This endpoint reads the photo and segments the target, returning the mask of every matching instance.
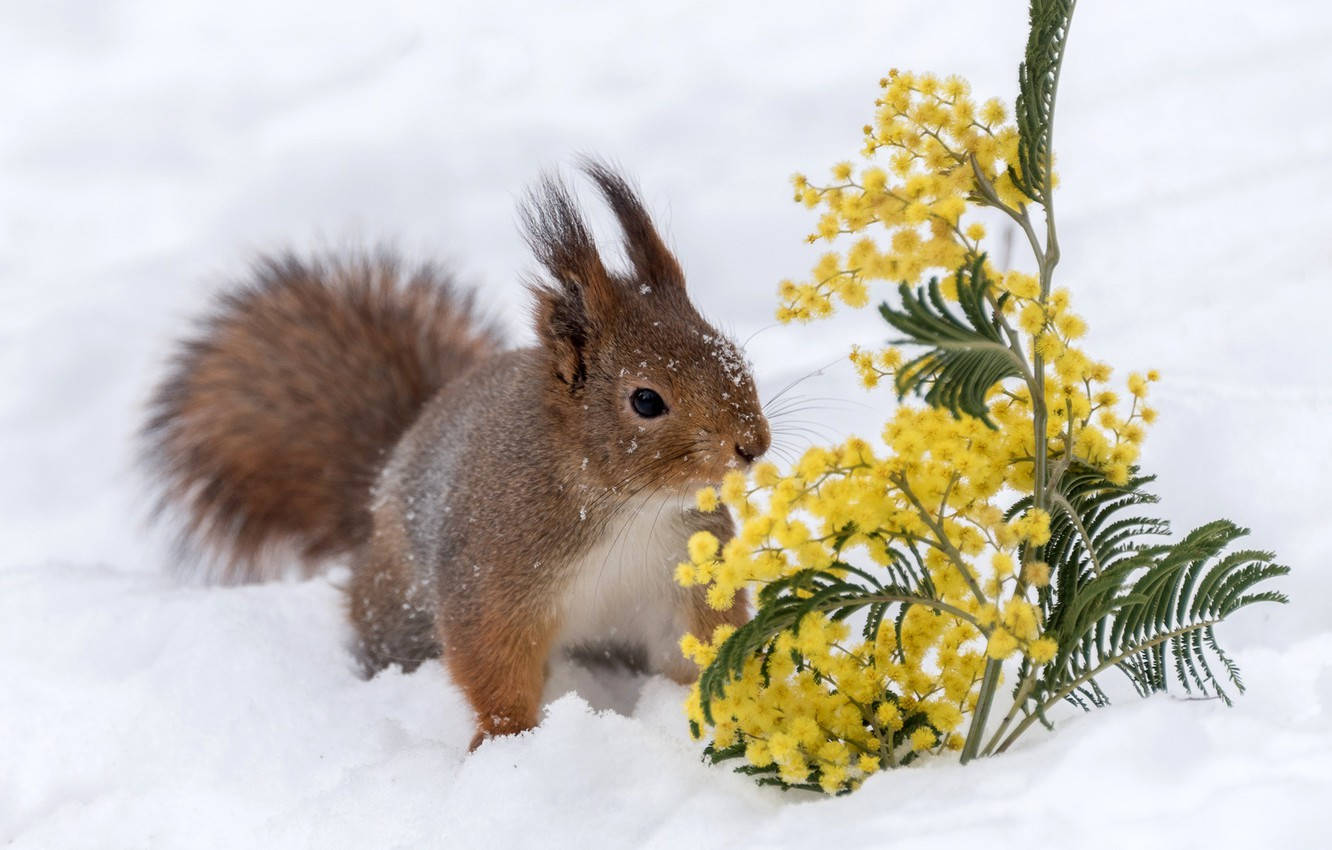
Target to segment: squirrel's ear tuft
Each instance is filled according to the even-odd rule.
[[[626,253],[638,277],[659,286],[684,288],[684,276],[678,262],[661,238],[638,195],[628,181],[604,162],[591,158],[583,158],[582,169],[596,184],[617,218],[624,234]]]
[[[613,320],[617,310],[616,288],[605,268],[590,232],[566,186],[556,178],[548,176],[530,191],[520,210],[525,237],[534,254],[549,273],[555,284],[537,282],[530,287],[536,299],[536,329],[547,351],[551,352],[558,377],[573,388],[580,387],[585,376],[585,357],[588,346]]]
[[[616,288],[605,269],[590,231],[582,217],[568,188],[557,178],[546,176],[531,190],[519,210],[526,239],[533,253],[563,290],[584,305],[587,317],[593,323],[615,316]]]

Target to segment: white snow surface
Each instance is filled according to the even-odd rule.
[[[1162,695],[1084,715],[1070,708],[1007,755],[962,768],[946,760],[876,776],[849,798],[783,793],[702,763],[682,718],[682,686],[559,669],[540,728],[466,753],[472,718],[440,666],[359,681],[346,651],[339,576],[233,588],[179,578],[162,530],[150,528],[132,436],[173,341],[258,250],[394,243],[411,256],[446,259],[521,340],[528,331],[519,275],[529,268],[512,205],[543,169],[566,167],[584,150],[613,158],[635,176],[684,263],[696,301],[747,347],[765,395],[831,362],[800,391],[828,400],[803,415],[829,436],[877,433],[892,397],[862,393],[841,358],[849,341],[878,342],[886,331],[870,310],[802,328],[772,326],[775,282],[804,274],[817,255],[802,240],[814,217],[791,201],[787,175],[853,156],[881,74],[891,67],[965,74],[980,94],[1011,98],[1026,25],[1022,0],[869,0],[841,3],[374,3],[238,0],[223,4],[57,0],[0,3],[0,535],[0,843],[17,848],[909,846],[1329,846],[1324,821],[1332,790],[1332,584],[1326,560],[1331,395],[1327,317],[1332,306],[1332,10],[1318,2],[1172,4],[1142,0],[1081,4],[1073,26],[1056,125],[1063,282],[1093,326],[1087,347],[1123,370],[1161,368],[1153,401],[1162,413],[1143,457],[1177,531],[1221,515],[1253,528],[1252,546],[1274,549],[1295,571],[1282,583],[1294,602],[1243,612],[1220,633],[1243,667],[1249,691],[1234,708]]]

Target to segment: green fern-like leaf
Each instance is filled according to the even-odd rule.
[[[740,627],[719,647],[713,660],[702,672],[700,678],[701,707],[708,723],[714,722],[711,710],[712,699],[722,697],[729,682],[740,675],[749,659],[765,656],[773,651],[776,638],[784,631],[796,631],[802,618],[812,612],[821,612],[836,620],[844,619],[863,609],[869,609],[866,635],[874,634],[887,612],[897,605],[903,610],[914,604],[934,605],[934,594],[928,573],[918,552],[909,556],[900,549],[893,549],[894,561],[886,571],[887,582],[874,572],[863,570],[843,561],[836,561],[831,571],[806,569],[767,584],[757,593],[756,617]]]
[[[1102,473],[1084,464],[1074,463],[1062,477],[1051,506],[1050,539],[1033,554],[1035,558],[1050,565],[1053,572],[1050,583],[1039,591],[1039,601],[1048,628],[1058,630],[1063,621],[1074,614],[1084,586],[1093,578],[1127,558],[1135,556],[1154,537],[1169,535],[1169,525],[1164,520],[1135,514],[1144,506],[1156,504],[1157,497],[1141,489],[1154,480],[1154,476],[1135,476],[1122,486],[1111,483]],[[1009,518],[1026,510],[1033,503],[1030,496],[1019,501],[1009,512]]]
[[[1230,701],[1229,687],[1243,691],[1239,670],[1216,640],[1214,627],[1233,612],[1257,602],[1286,602],[1285,595],[1269,590],[1254,590],[1261,583],[1288,573],[1288,568],[1274,563],[1272,553],[1244,550],[1226,553],[1227,548],[1248,531],[1222,519],[1200,526],[1172,545],[1153,542],[1170,530],[1163,520],[1125,514],[1157,499],[1139,488],[1151,478],[1136,478],[1123,487],[1114,485],[1088,468],[1077,468],[1063,478],[1053,509],[1050,540],[1034,554],[1052,565],[1052,582],[1039,597],[1049,632],[1060,645],[1056,657],[1042,670],[1030,699],[1044,706],[1063,697],[1085,708],[1104,705],[1107,698],[1094,677],[1113,666],[1119,669],[1143,696],[1168,689],[1172,681],[1187,693]]]
[[[937,278],[913,292],[906,284],[900,284],[901,308],[880,305],[881,316],[905,337],[900,343],[927,347],[927,351],[896,370],[895,383],[899,398],[914,391],[932,406],[948,408],[955,416],[972,415],[993,428],[985,399],[989,389],[1004,378],[1021,376],[1024,362],[1004,341],[998,313],[1008,295],[999,296],[993,308],[988,299],[990,288],[982,255],[956,272],[955,280],[961,317],[953,313],[942,296]]]
[[[832,611],[846,616],[874,602],[867,596],[875,591],[882,591],[882,586],[870,588],[843,580],[825,572],[807,570],[790,577],[773,582],[760,591],[757,616],[736,630],[718,649],[715,657],[700,676],[701,707],[708,722],[715,722],[711,712],[711,701],[723,695],[727,684],[741,673],[748,660],[771,648],[771,644],[782,631],[795,631],[802,617],[813,611]]]
[[[1019,90],[1015,111],[1019,133],[1019,169],[1009,169],[1015,184],[1027,195],[1040,203],[1048,203],[1051,184],[1051,143],[1056,92],[1070,23],[1077,0],[1032,0],[1030,7],[1030,27],[1024,62],[1019,66]]]

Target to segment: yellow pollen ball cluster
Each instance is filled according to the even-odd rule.
[[[867,282],[878,280],[916,284],[931,270],[951,272],[977,251],[986,229],[981,222],[961,222],[978,187],[978,172],[1003,202],[1017,206],[1027,201],[1007,172],[1018,167],[1018,131],[1014,124],[1006,124],[1007,110],[997,99],[978,105],[970,98],[970,85],[956,76],[941,80],[933,76],[894,71],[882,80],[874,123],[865,126],[863,154],[872,164],[857,171],[849,161],[833,166],[831,183],[817,186],[801,173],[792,177],[796,201],[821,212],[815,232],[808,235],[808,242],[830,241],[879,226],[887,230],[890,250],[884,250],[871,238],[860,238],[845,251],[822,255],[808,282],[782,281],[778,319],[805,321],[832,315],[835,299],[855,309],[868,304]]]

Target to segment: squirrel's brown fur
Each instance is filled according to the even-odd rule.
[[[612,644],[681,682],[697,674],[677,650],[684,631],[706,636],[720,623],[741,624],[748,614],[743,594],[727,612],[707,606],[703,588],[679,588],[671,578],[691,533],[707,529],[724,542],[734,533],[726,511],[700,513],[690,503],[691,492],[766,452],[770,436],[747,365],[736,348],[698,315],[685,292],[684,275],[628,183],[603,165],[584,166],[623,227],[629,271],[608,271],[568,190],[556,180],[545,180],[523,209],[529,242],[550,277],[532,284],[539,346],[506,351],[439,274],[424,270],[406,279],[388,259],[303,264],[289,258],[260,263],[255,284],[228,298],[183,353],[155,398],[148,430],[150,458],[162,473],[167,501],[184,504],[192,534],[231,552],[232,576],[255,579],[254,557],[270,542],[295,541],[308,558],[349,551],[353,565],[348,600],[360,659],[368,674],[394,662],[409,670],[440,654],[477,712],[477,737],[520,731],[535,725],[549,656]],[[646,390],[662,402],[660,413],[633,402]]]

